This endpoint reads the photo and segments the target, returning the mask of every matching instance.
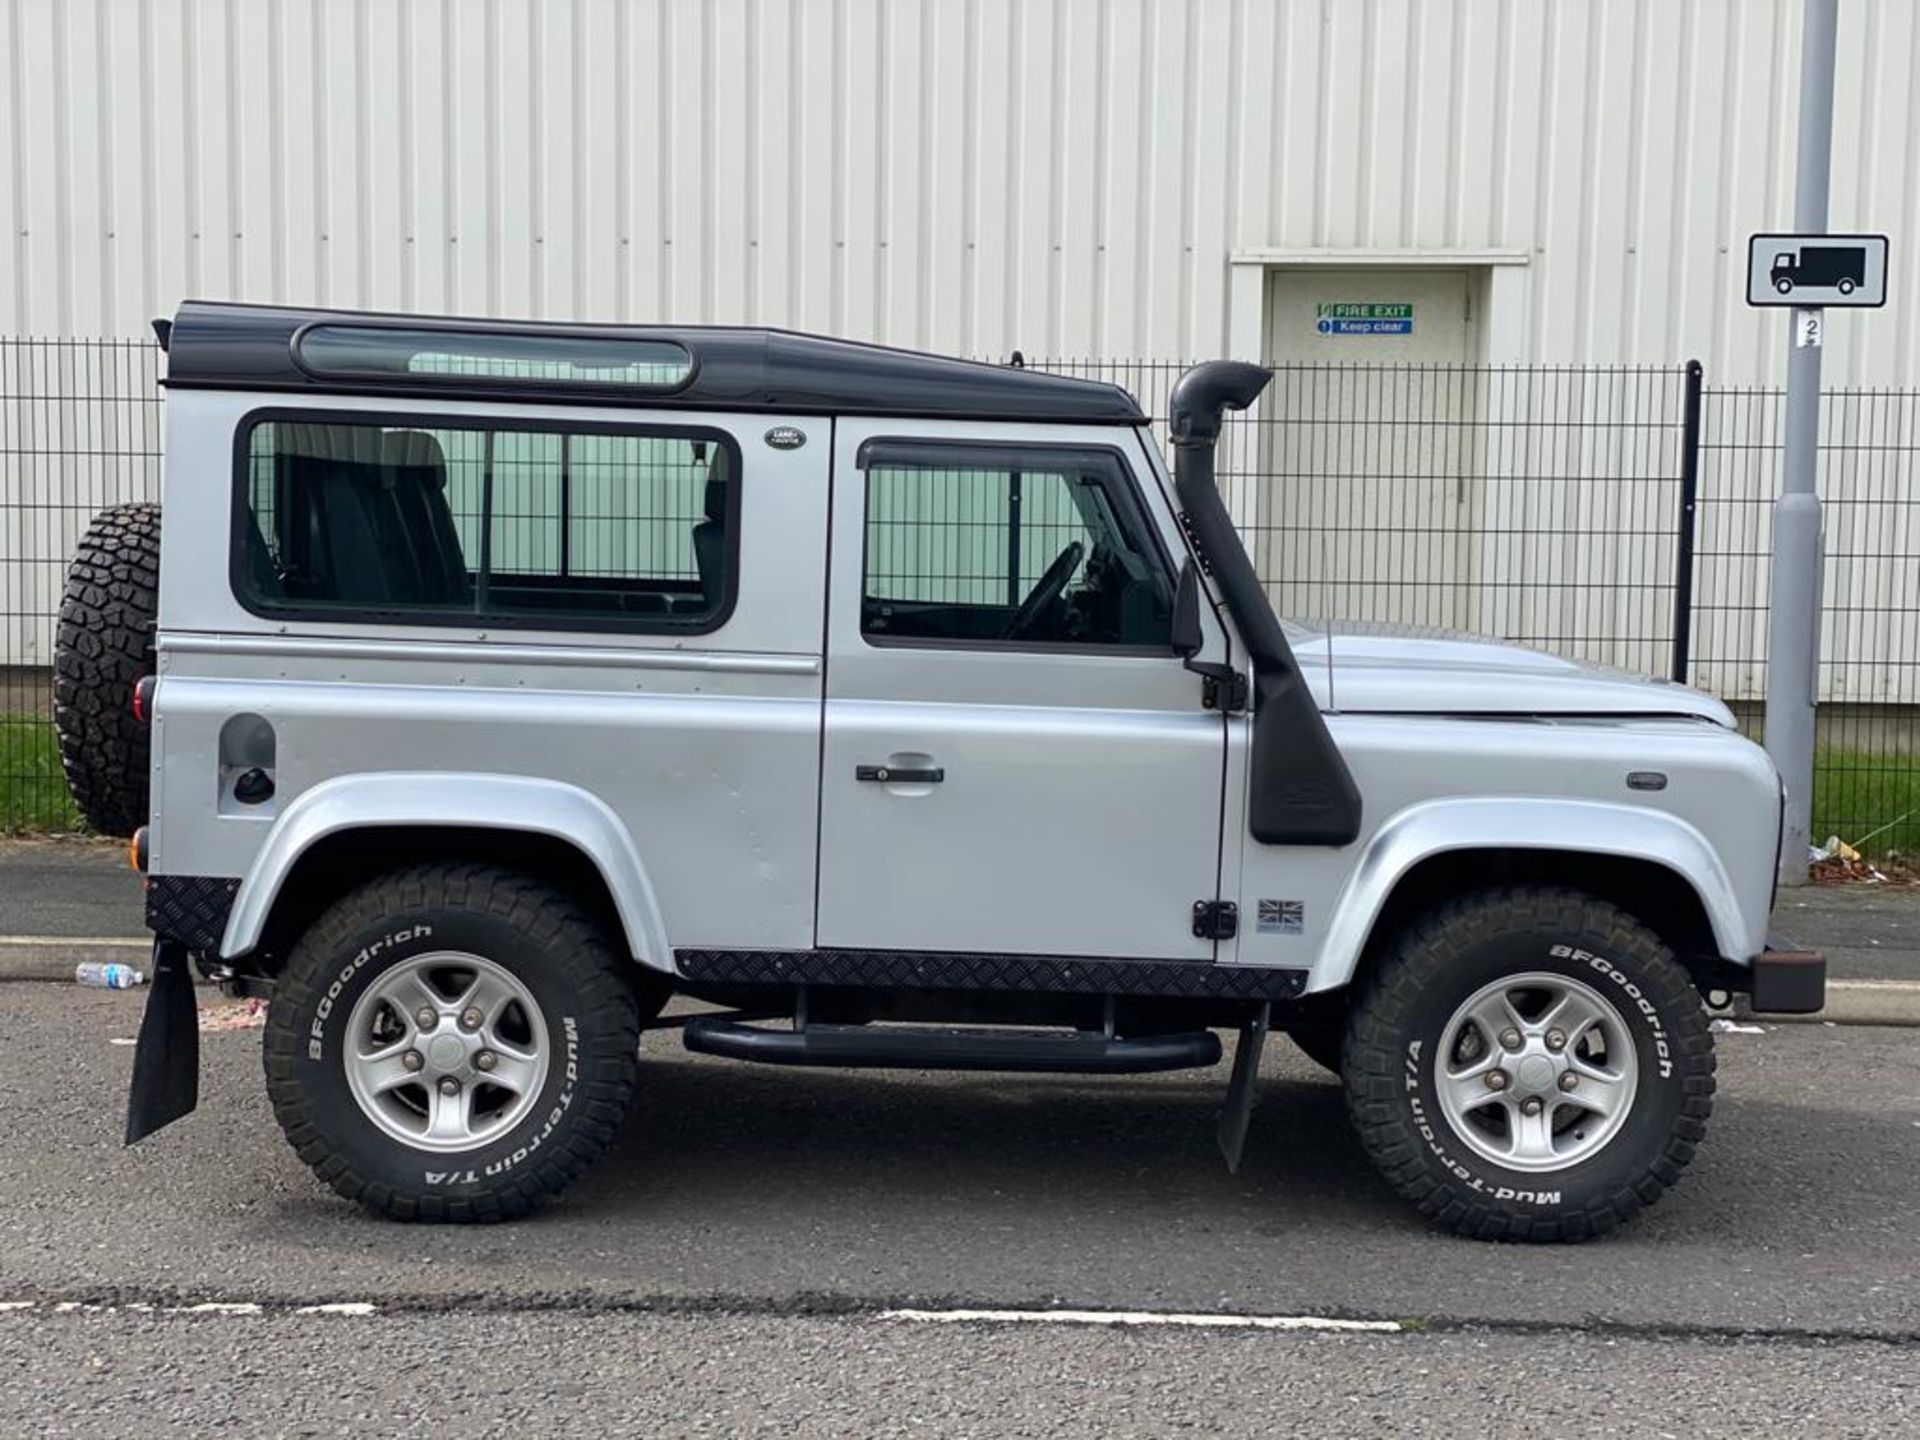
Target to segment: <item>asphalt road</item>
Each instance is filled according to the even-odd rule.
[[[1920,1075],[1912,1030],[1800,1025],[1721,1035],[1721,1097],[1709,1139],[1679,1190],[1622,1234],[1581,1248],[1493,1247],[1435,1234],[1373,1178],[1346,1131],[1337,1087],[1281,1044],[1270,1055],[1244,1172],[1228,1177],[1211,1146],[1224,1070],[1131,1080],[799,1073],[693,1059],[656,1034],[636,1114],[596,1170],[537,1220],[486,1229],[410,1228],[374,1221],[321,1189],[282,1144],[261,1091],[257,1030],[206,1035],[202,1111],[128,1152],[118,1146],[124,1088],[142,995],[22,983],[0,986],[0,1053],[7,1057],[0,1163],[0,1301],[32,1305],[0,1315],[0,1413],[39,1433],[403,1433],[581,1422],[714,1434],[1100,1434],[1319,1429],[1323,1433],[1911,1434],[1920,1406]],[[1408,1333],[1349,1335],[911,1323],[884,1314],[905,1307],[1102,1309],[1361,1318],[1402,1322]],[[258,1313],[185,1315],[131,1308],[213,1302],[262,1307]],[[292,1313],[314,1303],[370,1305],[368,1315]]]

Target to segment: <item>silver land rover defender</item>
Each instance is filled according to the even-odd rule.
[[[156,937],[156,980],[135,1061],[130,1141],[194,1107],[198,1058],[189,967],[270,1002],[263,1056],[271,1104],[296,1152],[337,1192],[394,1218],[456,1222],[522,1215],[569,1183],[608,1142],[638,1088],[641,1032],[677,1028],[690,1051],[779,1065],[1123,1073],[1216,1065],[1222,1029],[1239,1032],[1219,1138],[1237,1164],[1269,1025],[1342,1077],[1357,1138],[1391,1184],[1437,1223],[1475,1237],[1570,1241],[1609,1230],[1673,1186],[1703,1134],[1715,1087],[1704,995],[1747,994],[1757,1010],[1812,1011],[1823,1002],[1823,958],[1766,948],[1782,799],[1775,771],[1718,702],[1689,690],[1458,635],[1311,631],[1276,619],[1213,481],[1222,413],[1254,403],[1268,372],[1224,361],[1189,371],[1171,398],[1172,473],[1136,400],[1108,385],[778,331],[524,324],[189,303],[170,324],[164,506],[109,511],[81,545],[62,618],[58,699],[70,779],[92,820],[133,835]]]

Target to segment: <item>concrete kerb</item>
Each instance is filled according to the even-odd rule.
[[[151,952],[151,940],[143,937],[76,937],[0,935],[0,982],[71,982],[76,965],[84,962],[125,963],[141,967]],[[1828,1023],[1849,1025],[1920,1026],[1920,981],[1890,980],[1837,980],[1829,982],[1827,1008],[1811,1016],[1755,1015],[1742,999],[1736,1000],[1729,1017],[1741,1023]]]

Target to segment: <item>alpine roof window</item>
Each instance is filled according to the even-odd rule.
[[[316,377],[484,380],[534,386],[602,386],[627,390],[670,391],[683,387],[692,374],[692,355],[674,341],[659,340],[322,324],[304,329],[294,340],[296,359]]]

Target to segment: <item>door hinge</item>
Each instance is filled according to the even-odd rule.
[[[1192,933],[1198,938],[1217,940],[1233,939],[1237,933],[1237,904],[1231,901],[1213,900],[1194,901],[1192,913]]]
[[[1249,695],[1247,678],[1243,672],[1221,666],[1218,671],[1200,670],[1203,678],[1202,699],[1204,708],[1230,714],[1242,712],[1247,709]]]

